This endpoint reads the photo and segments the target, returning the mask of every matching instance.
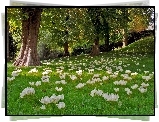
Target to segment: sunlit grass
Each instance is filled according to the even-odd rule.
[[[100,56],[92,57],[85,55],[74,57],[59,58],[45,62],[50,62],[50,65],[43,65],[35,68],[39,71],[36,73],[27,73],[32,69],[36,67],[21,67],[22,72],[11,81],[7,81],[7,111],[8,115],[154,115],[154,74],[153,76],[154,69],[154,39],[151,37],[147,37],[149,38],[142,39],[122,49],[114,51],[107,53],[101,53]],[[52,103],[45,105],[46,109],[39,108],[43,105],[40,101],[42,97],[49,96],[49,97],[54,94],[59,95],[63,94],[65,99],[58,102],[64,102],[66,107],[59,109],[56,104]],[[105,93],[112,93],[120,95],[118,101],[107,101],[101,96],[95,95],[93,98],[90,94],[94,88],[101,90]],[[49,82],[41,82],[41,86],[31,86],[28,82],[34,82],[41,81],[42,75],[44,71],[43,69],[48,67],[53,71],[47,75],[51,76],[50,77]],[[136,72],[139,74],[132,76],[130,73],[129,76],[133,80],[127,80],[127,85],[115,85],[114,82],[115,81],[123,80],[122,74],[126,74],[125,71],[130,70],[132,74]],[[68,83],[65,84],[57,84],[54,82],[62,80],[56,70],[60,65],[64,67],[62,74],[67,73],[64,80]],[[147,88],[147,92],[142,93],[137,89],[130,89],[134,84],[138,84],[139,88],[143,82],[150,84]],[[24,96],[24,98],[20,98],[20,93],[27,87],[33,87],[35,90],[35,94]],[[85,82],[93,78],[94,74],[99,74],[99,77],[102,81],[89,84]],[[7,76],[11,78],[12,71],[16,68],[10,64],[12,63],[8,63]],[[151,79],[149,81],[145,81],[141,76],[148,76],[151,75]],[[86,83],[84,87],[78,89],[76,86],[80,83]],[[129,88],[132,92],[132,94],[128,95],[125,90],[125,88]],[[111,73],[117,73],[119,71],[116,78],[110,77]],[[78,78],[73,81],[70,77],[70,75],[74,75]],[[80,76],[75,72],[82,69],[82,75]],[[103,81],[102,79],[103,76],[108,76],[110,79]],[[88,69],[94,69],[93,74],[90,75]],[[57,91],[55,87],[62,87],[62,91]],[[119,92],[115,92],[114,88],[119,88]],[[121,72],[117,67],[122,66]],[[149,71],[146,75],[144,71]]]

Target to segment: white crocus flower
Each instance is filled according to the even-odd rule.
[[[149,74],[150,77],[153,77],[155,75],[153,74]]]
[[[118,70],[123,69],[121,68],[123,67],[119,66],[115,68],[117,69],[115,70]]]
[[[91,91],[90,95],[91,95],[93,98],[96,92],[97,92],[96,87],[95,89]]]
[[[149,73],[149,71],[144,71],[145,74]]]
[[[135,73],[131,73],[132,76],[139,74],[136,72]]]
[[[115,75],[110,75],[110,77],[114,78],[118,77]]]
[[[39,71],[35,68],[31,69],[28,73],[37,73]]]
[[[109,94],[107,93],[103,93],[102,96],[105,100],[106,99],[109,97]]]
[[[103,85],[103,83],[100,83],[100,85]]]
[[[70,77],[72,80],[76,80],[78,78],[74,75],[70,75]]]
[[[49,80],[50,76],[46,75],[44,75],[43,77],[42,75],[42,79],[41,77],[42,82],[49,82]]]
[[[115,74],[117,77],[118,73],[119,72],[114,72],[114,76]]]
[[[107,74],[112,74],[112,71],[109,70],[105,72],[109,73]]]
[[[93,78],[98,78],[100,74],[94,74]]]
[[[148,82],[146,85],[144,82],[140,85],[143,87],[145,87],[149,86]]]
[[[56,104],[59,109],[64,108],[65,108],[65,103],[63,102],[58,102],[60,103]]]
[[[52,102],[51,101],[49,97],[47,96],[46,96],[39,101],[44,104],[48,104]]]
[[[135,89],[139,86],[137,84],[133,84],[135,85],[131,86],[132,89]]]
[[[57,103],[55,102],[57,98],[57,97],[54,93],[49,99],[50,99],[50,103]]]
[[[83,87],[87,84],[83,83],[80,83],[75,87],[78,89]]]
[[[47,62],[45,63],[42,64],[50,65],[52,63],[49,62]]]
[[[78,71],[75,72],[80,76],[82,75],[82,70],[80,70]]]
[[[98,89],[95,93],[96,95],[101,96],[102,96],[103,92],[103,91]]]
[[[127,83],[127,81],[121,80],[119,82],[120,85],[126,85]]]
[[[125,88],[125,92],[126,91],[128,95],[132,94],[132,92],[129,88]]]
[[[130,89],[129,88],[125,88],[125,91],[130,91]]]
[[[13,71],[11,75],[14,77],[19,75],[19,72],[15,71]]]
[[[46,75],[50,74],[49,73],[45,71],[41,74]]]
[[[143,89],[145,88],[140,87],[140,88],[137,89],[142,93],[146,92],[147,90],[147,88]]]
[[[97,78],[92,78],[92,81],[90,82],[94,83],[97,82]]]
[[[89,79],[86,83],[90,84],[94,84],[96,81],[96,79],[92,79],[92,80]]]
[[[39,108],[43,109],[46,109],[45,105],[43,105]]]
[[[129,77],[129,75],[127,74],[121,74],[122,77]]]
[[[45,72],[50,73],[53,71],[50,69],[45,69]]]
[[[89,74],[93,74],[94,70],[95,69],[88,69]]]
[[[117,94],[110,93],[112,94],[103,93],[103,95],[102,95],[104,98],[105,99],[108,101],[118,101],[119,97],[119,95]]]
[[[103,81],[99,78],[96,78],[97,83],[98,82],[99,82]]]
[[[61,80],[62,85],[63,84],[67,84],[68,83],[64,81],[66,80]]]
[[[62,91],[63,88],[61,86],[60,88],[56,87],[55,90],[60,91]]]
[[[130,74],[132,72],[130,70],[126,70],[125,73]]]
[[[17,72],[19,72],[19,73],[23,71],[20,69],[18,69]]]
[[[132,80],[132,78],[130,77],[125,77],[122,79],[128,80]]]
[[[7,81],[11,81],[15,79],[15,77],[10,77],[12,78],[8,77],[7,76]]]
[[[139,63],[136,63],[136,65],[139,65]]]
[[[55,84],[60,84],[62,82],[60,81],[56,81]]]
[[[117,81],[112,82],[116,85],[117,85],[121,84]]]
[[[66,84],[68,83],[64,80],[61,80],[60,83],[62,84]]]
[[[122,70],[124,69],[119,69],[120,72],[124,71]]]
[[[22,92],[21,94],[20,92],[20,97],[22,98],[26,95],[36,94],[35,93],[35,92],[34,88],[30,87],[25,88]]]
[[[34,84],[34,82],[29,82],[29,83],[32,87]]]
[[[143,76],[141,77],[147,81],[151,79],[151,77],[149,76]]]
[[[60,69],[56,69],[56,71],[59,75],[60,74],[64,71]]]
[[[128,96],[129,95],[132,94],[132,91],[127,91]]]
[[[58,67],[63,70],[64,70],[64,67],[62,66]]]
[[[41,81],[37,81],[35,84],[36,86],[40,86],[41,85]]]
[[[65,74],[61,74],[60,76],[59,74],[60,79],[65,79],[66,74],[65,76]]]
[[[60,94],[62,95],[58,95],[57,97],[62,100],[64,100],[64,94]]]
[[[119,88],[114,88],[115,92],[118,92],[119,90]]]
[[[92,84],[91,80],[90,79],[85,83]]]

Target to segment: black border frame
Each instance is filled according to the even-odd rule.
[[[38,7],[43,8],[60,8],[58,7],[63,8],[86,8],[90,7],[95,8],[103,8],[107,7],[112,8],[154,8],[154,31],[158,31],[156,29],[155,23],[156,25],[155,21],[156,17],[155,19],[155,6],[70,6],[72,5],[68,6],[45,6],[41,5],[43,6],[5,6],[5,40],[4,40],[5,42],[5,116],[155,116],[155,105],[157,104],[156,101],[157,98],[155,98],[156,93],[155,92],[156,92],[155,79],[155,56],[156,50],[155,52],[156,47],[155,49],[156,39],[156,33],[154,32],[155,34],[154,39],[155,43],[154,41],[154,115],[8,115],[7,112],[7,42],[5,41],[7,39],[7,8],[21,8],[25,7],[29,8],[30,7],[34,8]]]

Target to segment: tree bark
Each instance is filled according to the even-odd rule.
[[[94,26],[95,30],[96,37],[94,41],[94,46],[93,44],[92,50],[90,54],[92,56],[96,56],[100,54],[99,45],[99,35],[101,32],[101,27],[102,25],[100,21],[101,11],[101,9],[99,8],[89,8],[88,11],[88,13]]]
[[[9,22],[7,22],[7,62],[10,61],[9,48]]]
[[[128,38],[127,29],[123,29],[123,36],[124,34],[123,39],[123,45],[124,47],[128,45]]]
[[[70,56],[68,49],[69,48],[68,43],[69,42],[65,42],[63,46],[64,48],[64,55],[62,56]]]
[[[30,8],[25,8],[23,12],[28,14],[28,18],[22,20],[22,43],[19,56],[13,64],[13,65],[18,66],[37,66],[41,64],[38,56],[37,49],[37,43],[39,30],[40,24],[41,14],[42,10],[39,8],[32,9]]]
[[[124,34],[123,39],[123,45],[124,47],[128,45],[128,26],[127,28],[128,24],[128,22],[129,21],[125,20],[125,25],[123,31],[123,36]],[[124,16],[127,17],[128,17],[128,8],[125,8],[124,11]]]
[[[89,55],[93,56],[96,56],[100,54],[99,45],[99,38],[98,35],[94,41],[94,44],[92,48],[91,54]]]
[[[105,29],[106,34],[105,39],[105,44],[106,52],[110,51],[109,50],[109,25],[106,21],[105,24],[106,28],[105,26],[106,31]]]

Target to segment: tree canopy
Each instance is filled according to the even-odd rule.
[[[47,8],[41,7],[42,10],[39,29],[38,36],[37,44],[45,44],[49,46],[53,49],[57,48],[57,47],[61,49],[67,47],[72,49],[74,47],[78,45],[89,45],[94,43],[94,39],[99,38],[99,43],[103,43],[108,44],[111,42],[115,42],[120,41],[127,38],[127,34],[131,32],[137,32],[145,30],[148,28],[150,22],[152,22],[152,16],[154,9],[149,7],[135,8],[137,7],[132,8],[126,7],[125,8],[121,7],[113,8],[115,7],[83,8]],[[22,21],[29,18],[34,13],[30,12],[29,14],[23,11],[31,10],[35,8],[18,8],[7,8],[7,20],[9,24],[9,31],[12,35],[13,39],[19,44],[19,49],[21,45],[23,37],[22,30]]]

